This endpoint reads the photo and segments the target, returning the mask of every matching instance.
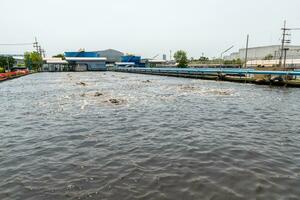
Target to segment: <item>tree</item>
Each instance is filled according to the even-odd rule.
[[[65,58],[64,54],[58,54],[52,57],[55,58],[62,58],[60,59],[65,60]]]
[[[24,56],[24,60],[25,66],[29,69],[31,69],[32,65],[32,62],[30,57],[30,53],[29,52],[25,52]]]
[[[199,59],[200,62],[205,62],[209,61],[209,58],[204,56],[201,56]]]
[[[186,51],[181,50],[177,51],[174,55],[174,58],[178,64],[178,67],[183,68],[187,67],[188,63],[187,53],[185,52]]]
[[[242,60],[239,58],[238,58],[235,63],[235,64],[240,65],[242,65]]]
[[[43,63],[43,60],[41,56],[38,52],[27,52],[24,54],[24,58],[25,66],[30,69],[37,71],[40,69]]]
[[[265,60],[272,60],[273,59],[273,55],[271,54],[269,54],[265,56],[264,59]]]
[[[4,68],[8,66],[10,68],[12,68],[16,62],[16,60],[11,56],[0,56],[0,67],[3,67]]]

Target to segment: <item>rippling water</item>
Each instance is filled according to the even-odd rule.
[[[210,81],[106,72],[99,73],[40,73],[0,83],[0,199],[118,199],[178,199],[182,200],[197,199],[271,199],[300,199],[300,89],[294,89]]]

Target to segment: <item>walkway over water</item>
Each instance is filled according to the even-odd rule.
[[[163,73],[167,73],[188,74],[215,74],[213,75],[221,74],[225,74],[246,75],[259,75],[257,74],[264,75],[282,75],[284,76],[289,75],[296,76],[300,76],[300,71],[267,71],[250,69],[246,69],[228,68],[117,68],[117,71],[139,72],[148,72]]]
[[[0,83],[0,200],[18,199],[25,200],[41,199],[46,200],[102,199],[111,200],[150,200],[154,199],[173,200],[191,199],[238,200],[254,200],[258,199],[283,200],[299,199],[300,195],[300,90],[296,88],[285,88],[222,82],[127,73],[103,72],[69,72],[65,73],[38,73]]]

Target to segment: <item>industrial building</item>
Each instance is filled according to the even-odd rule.
[[[96,52],[90,52],[80,51],[78,52],[65,52],[65,55],[64,53],[67,62],[68,62],[70,67],[72,71],[103,71],[107,70],[106,63],[107,59],[104,57],[100,57],[100,54]]]
[[[112,64],[116,63],[117,62],[121,62],[122,56],[124,56],[124,53],[120,52],[122,51],[119,51],[112,49],[108,49],[106,50],[96,51],[96,53],[102,57],[108,58],[107,59],[107,63]]]
[[[260,67],[275,67],[279,65],[280,61],[281,60],[277,59],[275,60],[252,60],[247,62],[247,67],[253,67],[251,68]],[[288,68],[293,68],[300,69],[300,59],[287,59],[285,63],[286,63],[285,67]]]
[[[144,67],[146,66],[144,60],[143,62],[140,56],[129,55],[125,55],[127,56],[122,56],[121,58],[121,62],[117,62],[116,65],[118,67]]]
[[[279,59],[281,53],[280,48],[281,50],[281,45],[273,45],[269,46],[265,46],[248,48],[248,60],[262,60],[271,55],[272,59]],[[298,46],[286,45],[285,48],[288,48],[287,55],[287,59],[300,59],[300,46]],[[244,60],[245,58],[246,50],[247,49],[243,48],[236,52],[232,53],[228,56],[224,56],[225,61],[226,60],[230,60],[239,59]]]
[[[115,65],[117,67],[135,67],[136,66],[134,62],[116,62]]]
[[[43,58],[44,63],[42,67],[42,71],[53,72],[70,71],[70,67],[67,61],[62,59],[63,58]]]
[[[165,67],[167,65],[167,61],[165,60],[158,60],[152,59],[149,59],[145,60],[146,67],[153,67],[151,68],[156,67]]]
[[[165,60],[149,59],[143,59],[139,56],[127,55],[126,56],[122,56],[121,61],[122,62],[117,62],[115,63],[117,67],[164,67],[169,63]]]

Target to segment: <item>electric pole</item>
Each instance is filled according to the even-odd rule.
[[[282,67],[282,65],[285,69],[286,59],[287,55],[286,55],[288,50],[290,49],[286,48],[285,49],[285,44],[287,44],[291,42],[291,41],[286,39],[286,36],[291,35],[286,32],[292,29],[286,28],[286,19],[284,22],[284,27],[282,28],[283,32],[281,44],[280,54],[279,67]],[[282,61],[284,58],[284,65],[281,64],[283,64]]]
[[[41,49],[41,53],[44,58],[46,57],[45,50],[43,49]]]
[[[287,56],[287,50],[288,52],[289,48],[284,48],[284,59],[283,66],[285,70],[286,66],[286,62]]]
[[[245,68],[247,68],[248,54],[249,40],[249,34],[247,35],[246,46],[245,59]]]
[[[34,41],[33,46],[36,50],[36,52],[39,52],[39,47],[36,36],[35,38],[35,43]]]
[[[36,37],[35,38],[35,43],[34,41],[33,46],[38,54],[42,57],[45,57],[45,51],[46,50],[42,49],[41,45],[39,45],[39,44]]]

